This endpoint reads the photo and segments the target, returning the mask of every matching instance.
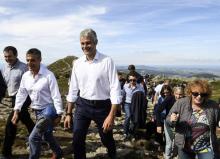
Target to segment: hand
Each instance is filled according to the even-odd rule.
[[[66,129],[70,129],[72,126],[72,117],[69,115],[68,114],[65,118],[64,123],[64,128]]]
[[[105,120],[102,127],[103,128],[103,132],[106,133],[111,130],[112,130],[114,123],[114,116],[109,114]]]
[[[171,122],[176,122],[179,118],[179,114],[177,113],[172,113],[170,119]]]
[[[16,125],[19,117],[19,112],[18,111],[14,111],[14,114],[11,120],[11,122],[15,125]]]
[[[58,117],[54,119],[53,124],[55,126],[56,126],[60,123],[61,119],[61,116],[58,116]]]
[[[162,132],[162,127],[161,126],[157,126],[157,133],[161,134]]]

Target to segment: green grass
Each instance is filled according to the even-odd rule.
[[[211,82],[212,88],[213,90],[211,99],[215,100],[216,102],[220,102],[219,99],[220,101],[220,80],[218,81]]]

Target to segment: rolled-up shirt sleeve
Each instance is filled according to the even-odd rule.
[[[73,65],[71,76],[71,78],[69,86],[69,91],[66,99],[67,99],[68,102],[74,102],[76,101],[78,97],[78,93],[79,89],[78,87],[78,83],[75,71],[76,63],[76,61]]]
[[[118,77],[116,68],[114,63],[112,59],[110,59],[108,65],[109,65],[108,69],[109,68],[108,74],[109,78],[110,88],[110,99],[112,104],[120,104],[122,100],[121,90],[120,83]]]
[[[23,76],[21,80],[20,86],[16,95],[16,99],[15,103],[14,110],[18,110],[20,111],[28,95],[28,93],[24,86],[25,81],[23,77],[25,76]]]

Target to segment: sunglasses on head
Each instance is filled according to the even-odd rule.
[[[192,92],[192,94],[195,98],[196,97],[200,95],[200,97],[207,97],[209,95],[206,93],[202,93],[196,92]]]
[[[129,79],[129,82],[136,82],[136,79]]]

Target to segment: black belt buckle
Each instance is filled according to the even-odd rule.
[[[97,104],[97,101],[95,100],[89,100],[89,103],[95,105]]]

